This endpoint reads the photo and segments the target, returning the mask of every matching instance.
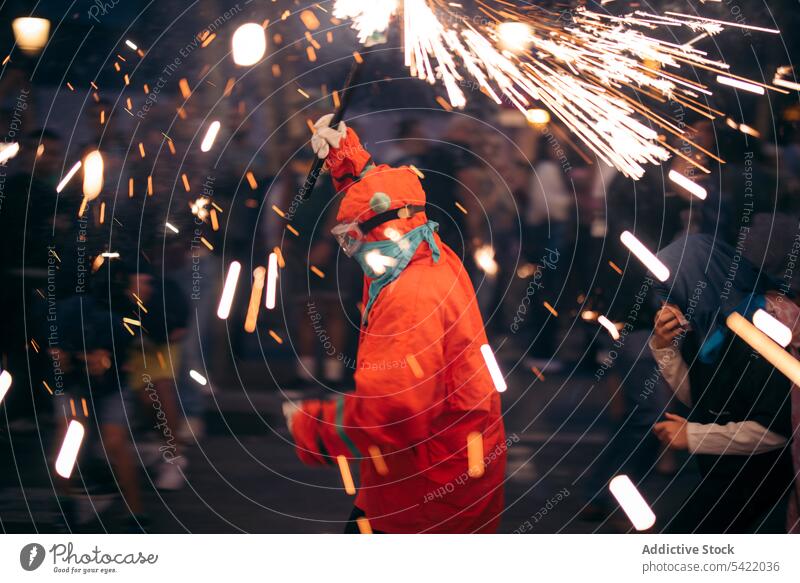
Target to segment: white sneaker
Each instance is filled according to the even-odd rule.
[[[158,475],[155,481],[156,488],[160,490],[167,490],[172,491],[181,489],[184,485],[186,481],[185,472],[188,467],[188,460],[183,456],[171,460],[171,462],[163,462],[160,466]]]

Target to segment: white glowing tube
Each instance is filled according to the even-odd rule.
[[[237,28],[232,39],[232,49],[233,59],[236,64],[240,66],[249,66],[255,64],[263,57],[266,50],[266,41],[265,32],[262,26],[257,23],[246,23]]]
[[[276,304],[276,284],[278,276],[278,265],[277,256],[274,252],[269,255],[266,291],[266,300],[265,307],[268,309],[274,309]]]
[[[217,312],[217,316],[221,319],[226,319],[229,317],[241,269],[241,265],[238,261],[234,261],[230,264]]]
[[[656,516],[631,480],[625,475],[617,475],[609,482],[609,489],[612,494],[628,517],[636,530],[641,531],[649,529],[655,524]]]
[[[0,374],[0,402],[1,404],[5,396],[8,392],[11,386],[12,382],[12,376],[8,371],[4,370]]]
[[[62,445],[55,463],[55,470],[58,475],[64,478],[70,478],[85,434],[85,430],[82,424],[75,420],[71,420],[67,430]]]
[[[765,90],[763,86],[722,75],[717,75],[716,80],[718,83],[753,93],[761,95],[765,94]]]
[[[487,343],[479,347],[482,354],[497,391],[502,393],[507,389],[507,385],[491,348]]]
[[[664,282],[669,278],[670,274],[669,269],[651,252],[629,231],[624,231],[620,236],[621,241],[653,274],[660,281]]]
[[[99,150],[95,150],[86,156],[83,166],[84,173],[83,188],[84,201],[90,201],[97,197],[102,190],[104,181],[103,172],[104,174],[104,165],[103,158]]]
[[[57,194],[61,192],[72,178],[82,166],[82,161],[78,160],[62,179],[57,186],[56,190]]]
[[[604,315],[600,315],[597,319],[597,322],[605,328],[609,333],[614,340],[619,340],[620,336],[619,332],[615,325]]]
[[[781,346],[785,348],[791,343],[792,337],[792,331],[780,321],[764,310],[758,309],[754,314],[752,319],[755,326],[760,330],[766,334]]]
[[[125,44],[130,48],[135,51],[139,48],[138,47],[135,43],[128,39],[126,39]]]
[[[204,138],[201,144],[201,152],[208,152],[212,147],[219,131],[221,126],[220,121],[213,121],[209,126]]]
[[[800,363],[790,354],[775,343],[772,339],[762,332],[737,312],[733,312],[726,320],[727,326],[776,368],[791,380],[796,385],[800,385]]]
[[[4,164],[9,160],[13,158],[18,154],[20,147],[17,142],[12,142],[5,144],[0,144],[1,149],[0,150],[0,164]]]
[[[668,176],[671,181],[700,199],[705,200],[707,196],[707,193],[705,189],[682,174],[674,170],[670,170]]]
[[[201,374],[192,368],[189,372],[190,377],[202,386],[207,386],[207,379]]]

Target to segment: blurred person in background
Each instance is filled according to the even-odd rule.
[[[186,298],[177,283],[167,273],[158,279],[148,270],[142,270],[131,276],[131,302],[136,308],[133,312],[140,321],[142,332],[139,339],[132,343],[128,357],[128,384],[134,391],[155,423],[154,429],[158,437],[159,450],[162,454],[155,485],[160,490],[178,490],[184,485],[188,462],[183,454],[183,446],[179,437],[179,429],[182,425],[179,413],[175,382],[175,371],[181,371],[181,344],[186,332],[188,313]]]
[[[663,305],[656,315],[654,331],[650,346],[665,379],[678,399],[691,409],[688,419],[671,413],[654,426],[654,434],[669,448],[689,451],[697,459],[702,481],[665,526],[669,532],[734,533],[761,531],[768,515],[779,506],[793,486],[794,478],[789,445],[792,434],[790,381],[724,325],[725,319],[734,310],[748,319],[758,309],[764,309],[775,317],[780,317],[781,305],[790,301],[776,293],[774,283],[729,246],[706,235],[693,235],[676,241],[659,252],[657,257],[670,269],[671,277],[657,288]]]
[[[556,356],[557,348],[558,319],[543,305],[544,300],[554,307],[563,291],[569,272],[569,260],[574,239],[573,227],[574,199],[568,175],[572,168],[561,145],[551,132],[540,136],[525,218],[528,245],[529,261],[536,263],[545,253],[562,258],[549,269],[543,269],[540,285],[539,301],[535,302],[530,321],[530,327],[533,338],[526,365],[556,373],[563,369],[563,362]]]
[[[78,464],[70,479],[58,478],[58,488],[62,494],[59,504],[67,532],[79,529],[89,520],[77,505],[85,495],[92,513],[99,510],[96,498],[102,498],[119,491],[127,508],[124,527],[126,532],[140,532],[148,528],[148,519],[143,515],[142,494],[129,435],[134,421],[135,404],[127,380],[127,358],[134,339],[124,327],[123,317],[130,317],[135,304],[131,300],[134,281],[124,263],[105,260],[98,270],[88,279],[86,293],[79,293],[58,303],[52,320],[40,319],[46,327],[48,321],[56,323],[60,332],[58,345],[49,350],[50,356],[63,372],[63,390],[60,382],[54,382],[54,412],[59,425],[58,438],[64,435],[69,420],[74,418],[86,426],[87,432],[79,455]],[[108,475],[109,463],[114,475]],[[89,414],[85,417],[84,402]]]

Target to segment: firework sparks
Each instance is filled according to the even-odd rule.
[[[365,43],[388,28],[392,17],[402,11],[405,63],[414,77],[445,86],[450,107],[461,108],[467,103],[464,86],[482,91],[498,104],[509,103],[526,115],[535,101],[541,103],[576,134],[600,159],[632,178],[641,178],[645,164],[659,164],[671,156],[657,129],[685,139],[684,130],[644,105],[645,99],[668,99],[685,104],[713,120],[713,111],[697,99],[712,94],[706,86],[679,74],[682,67],[695,67],[718,74],[717,81],[763,94],[765,87],[724,73],[730,68],[692,45],[703,38],[718,34],[727,27],[737,27],[775,34],[776,30],[674,13],[662,16],[639,11],[622,17],[579,8],[568,18],[534,5],[516,6],[510,2],[477,2],[487,24],[479,27],[474,20],[452,11],[459,6],[433,0],[375,0],[368,2],[337,0],[333,8],[336,18],[350,18],[360,41]],[[668,27],[674,35],[682,28],[694,36],[683,44],[668,42],[648,35],[651,30]]]

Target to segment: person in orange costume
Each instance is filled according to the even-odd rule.
[[[360,486],[348,529],[352,533],[355,518],[366,516],[373,531],[389,533],[463,533],[496,531],[502,513],[506,442],[499,396],[480,349],[487,341],[472,285],[459,258],[436,235],[436,223],[429,222],[424,211],[426,195],[416,174],[408,167],[375,166],[352,128],[329,128],[330,115],[319,120],[312,144],[319,157],[325,158],[337,191],[344,193],[333,232],[345,253],[356,259],[365,271],[364,304],[355,375],[356,391],[330,401],[307,400],[295,408],[288,404],[287,418],[299,458],[307,464],[332,464],[360,462]],[[479,446],[468,459],[468,437]]]

